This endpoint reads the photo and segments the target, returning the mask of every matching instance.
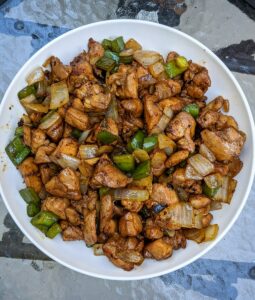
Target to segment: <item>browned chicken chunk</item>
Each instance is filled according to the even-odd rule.
[[[147,258],[153,258],[157,260],[160,260],[165,259],[171,256],[173,251],[173,247],[162,238],[160,238],[146,245],[144,249],[144,256]]]
[[[42,210],[50,211],[54,213],[60,218],[65,220],[66,218],[66,210],[70,204],[70,202],[69,200],[65,198],[51,197],[47,197],[43,202],[42,206]]]

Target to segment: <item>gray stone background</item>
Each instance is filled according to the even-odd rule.
[[[178,29],[193,36],[211,49],[226,63],[240,83],[255,115],[255,5],[255,0],[143,0],[139,1],[125,0],[89,0],[85,1],[53,0],[0,0],[0,99],[17,71],[31,55],[48,42],[66,31],[88,23],[106,19],[129,18],[148,20],[161,23]],[[194,263],[176,272],[153,279],[133,282],[117,282],[92,278],[72,271],[52,261],[33,246],[23,235],[14,223],[0,198],[0,300],[31,299],[139,299],[237,299],[255,299],[255,229],[254,204],[255,187],[254,185],[246,206],[237,222],[224,239],[206,255]]]

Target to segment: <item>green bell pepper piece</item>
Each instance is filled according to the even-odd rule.
[[[187,105],[183,108],[183,112],[184,111],[190,114],[195,118],[197,118],[199,114],[199,111],[200,109],[198,105],[194,103],[192,103]]]
[[[32,202],[28,204],[27,207],[27,214],[29,217],[33,217],[40,212],[40,205],[34,202]]]
[[[62,232],[61,226],[57,223],[54,224],[50,227],[46,233],[46,235],[47,237],[52,239],[56,237],[58,234]]]
[[[32,94],[36,95],[36,89],[34,85],[29,85],[27,86],[18,92],[18,96],[19,100],[20,100]]]
[[[29,187],[27,188],[21,189],[19,192],[24,201],[29,204],[32,203],[38,204],[40,203],[40,199],[36,192],[35,192],[33,188]]]
[[[135,166],[135,162],[134,157],[130,154],[124,154],[122,155],[117,155],[113,156],[113,160],[115,164],[116,164],[119,169],[126,172],[134,170]]]
[[[8,156],[13,163],[13,164],[17,166],[18,165],[30,154],[30,148],[25,145],[22,140],[19,136],[17,136],[6,146],[5,150]]]
[[[203,194],[204,194],[210,198],[213,198],[217,192],[219,188],[211,188],[205,183],[203,183],[202,188]]]
[[[82,133],[82,131],[76,128],[74,128],[71,133],[71,136],[76,139],[79,139]]]
[[[115,62],[113,59],[105,56],[101,57],[96,63],[96,66],[101,69],[106,71],[110,71],[114,68],[116,63]]]
[[[143,145],[144,138],[144,134],[143,131],[139,130],[135,133],[134,137],[131,140],[131,141],[130,145],[133,150],[138,149],[138,148],[142,149]]]
[[[17,127],[15,131],[15,136],[17,136],[22,137],[24,132],[23,127],[24,126],[19,126],[21,127]]]
[[[151,136],[144,138],[143,147],[144,150],[148,152],[152,151],[157,145],[158,141],[158,140],[157,136]]]
[[[112,45],[112,41],[108,39],[104,39],[101,44],[105,50],[110,49],[111,49]]]
[[[43,225],[49,227],[51,226],[58,221],[58,216],[53,213],[49,211],[41,211],[31,219],[31,221],[32,225],[36,226],[37,225]]]
[[[118,54],[112,51],[108,50],[106,50],[104,54],[104,57],[110,58],[110,59],[114,60],[116,64],[118,64],[120,60],[120,58]]]
[[[111,42],[111,50],[118,53],[122,51],[124,49],[125,45],[124,41],[122,36],[121,36],[119,37],[118,37],[112,41]]]
[[[119,138],[117,137],[119,136],[114,135],[108,131],[107,130],[104,130],[100,131],[97,135],[97,140],[104,144],[110,144]]]
[[[188,62],[185,57],[180,56],[173,60],[172,60],[165,64],[165,70],[168,76],[168,77],[173,78],[181,74],[186,70],[187,70],[188,66]]]
[[[148,161],[145,161],[139,164],[132,174],[133,179],[137,180],[140,179],[144,178],[150,175],[150,160],[146,160]]]

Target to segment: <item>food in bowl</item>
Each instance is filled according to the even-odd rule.
[[[207,104],[205,94],[212,83],[207,69],[171,51],[165,60],[159,52],[143,50],[141,45],[133,38],[125,42],[121,36],[113,40],[104,39],[102,43],[89,39],[87,52],[80,53],[68,66],[63,64],[58,57],[51,56],[42,67],[37,68],[26,78],[28,85],[18,93],[18,97],[27,112],[20,119],[14,138],[6,147],[6,153],[22,174],[27,187],[20,191],[21,197],[28,203],[27,212],[32,224],[50,239],[61,233],[64,241],[84,240],[88,247],[93,247],[94,255],[105,255],[114,265],[128,271],[141,264],[145,258],[160,260],[170,257],[175,249],[186,248],[186,238],[198,243],[211,241],[217,236],[218,224],[211,224],[213,217],[211,211],[221,208],[223,203],[230,203],[237,181],[233,178],[241,171],[242,163],[239,157],[245,142],[245,134],[238,129],[238,125],[233,117],[222,113],[229,111],[229,101],[219,96]]]

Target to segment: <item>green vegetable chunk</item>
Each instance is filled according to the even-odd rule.
[[[43,225],[49,227],[58,221],[58,217],[53,213],[48,211],[41,211],[31,219],[31,221],[32,225],[36,226],[39,225]]]
[[[122,51],[124,49],[125,45],[124,41],[122,36],[118,37],[111,42],[111,50],[118,53]]]
[[[18,97],[20,100],[27,97],[28,96],[32,94],[36,95],[36,90],[34,85],[29,85],[27,86],[18,92]]]
[[[139,164],[138,166],[132,174],[133,179],[137,180],[140,179],[144,178],[148,176],[149,176],[150,172],[150,161],[148,160],[146,161],[145,161]]]
[[[211,188],[207,185],[206,184],[205,182],[202,186],[203,194],[204,194],[210,198],[213,198],[217,192],[219,188]]]
[[[37,214],[38,214],[40,210],[40,206],[37,204],[33,202],[32,202],[28,204],[27,207],[27,214],[29,217],[33,217]]]
[[[22,140],[19,136],[17,136],[6,146],[5,150],[8,156],[13,163],[13,164],[17,166],[18,165],[30,154],[30,148],[25,145]]]
[[[113,160],[114,162],[120,170],[128,172],[134,170],[135,166],[135,162],[134,157],[130,154],[126,154],[122,155],[117,155],[113,156]]]
[[[54,224],[50,227],[46,233],[46,235],[47,237],[52,239],[56,237],[59,233],[61,233],[62,230],[59,224],[57,223]]]
[[[103,57],[99,59],[96,63],[96,66],[101,69],[106,71],[110,71],[114,68],[116,63],[115,62],[112,58],[107,57],[103,56]]]
[[[24,201],[29,204],[32,203],[38,204],[40,203],[40,199],[36,192],[35,192],[33,188],[29,187],[27,188],[25,188],[19,191],[20,194]]]
[[[116,53],[109,50],[106,50],[104,54],[104,58],[105,57],[109,58],[115,61],[117,65],[119,63],[120,59],[119,55]]]
[[[190,104],[189,104],[184,107],[183,110],[184,111],[190,114],[195,118],[197,118],[199,114],[199,110],[200,110],[198,105],[194,103]]]
[[[49,226],[41,225],[34,225],[35,227],[45,234],[46,234],[49,228],[47,227]]]
[[[119,136],[114,135],[108,131],[104,130],[100,131],[97,135],[97,140],[104,144],[110,144],[119,138],[117,137]]]
[[[120,61],[118,62],[125,64],[131,64],[133,61],[133,55],[129,55],[131,56],[120,56]]]
[[[148,152],[152,151],[157,145],[158,141],[158,140],[157,136],[151,136],[144,138],[143,147],[144,150]]]
[[[76,128],[74,128],[71,133],[71,136],[74,138],[79,139],[82,133],[82,131]]]
[[[185,57],[180,56],[173,60],[172,60],[165,64],[165,70],[168,76],[168,77],[173,78],[181,74],[186,70],[187,70],[188,66],[188,62]]]
[[[140,130],[138,131],[137,131],[133,138],[132,137],[130,145],[133,150],[138,149],[138,148],[142,149],[143,145],[144,137],[144,133]]]
[[[110,49],[111,49],[112,44],[111,40],[107,39],[104,39],[101,44],[102,44],[102,45],[105,50]]]
[[[17,136],[22,137],[24,132],[22,125],[21,127],[17,127],[15,131],[15,136]]]

